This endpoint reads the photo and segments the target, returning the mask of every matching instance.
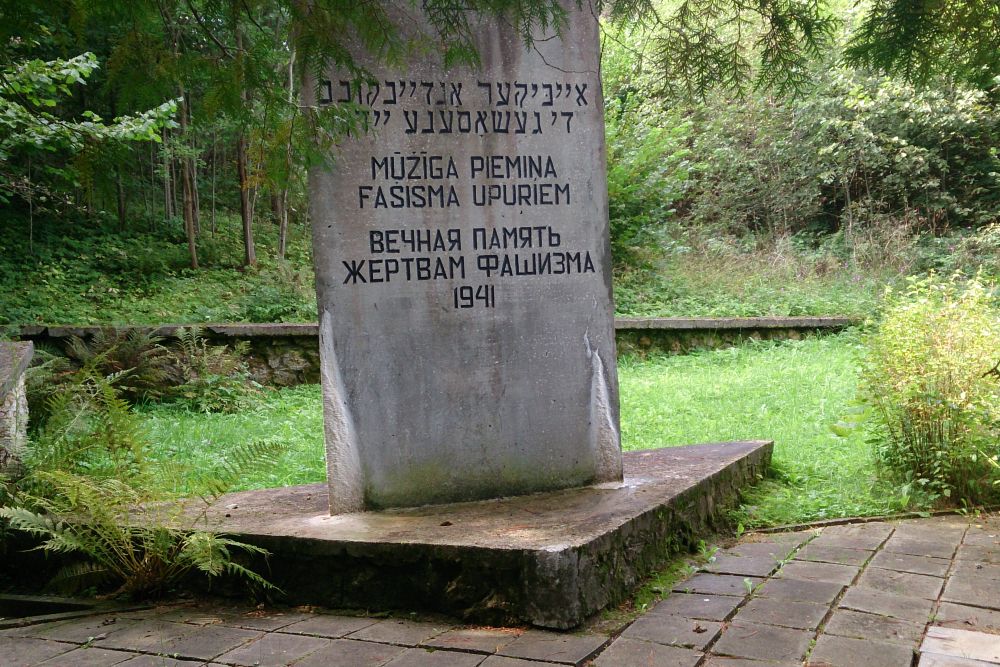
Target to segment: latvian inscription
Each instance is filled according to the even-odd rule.
[[[596,20],[592,12],[568,3],[568,22],[560,38],[547,34],[527,48],[510,26],[488,22],[476,29],[481,67],[449,69],[432,60],[414,60],[401,71],[372,68],[372,79],[354,80],[332,73],[311,85],[316,106],[331,105],[360,116],[362,130],[342,143],[333,172],[312,172],[310,182],[316,268],[324,357],[324,390],[339,431],[327,431],[332,507],[386,506],[481,498],[558,488],[620,477],[608,248],[606,179]]]

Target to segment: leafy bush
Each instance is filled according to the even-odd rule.
[[[866,340],[867,352],[861,371],[863,394],[872,408],[870,424],[877,457],[887,474],[901,481],[912,495],[934,500],[944,497],[974,503],[1000,498],[1000,470],[995,466],[1000,454],[1000,347],[1000,308],[988,287],[976,279],[965,281],[957,276],[945,280],[933,275],[923,279],[913,279],[903,293],[891,297],[881,324]]]
[[[657,232],[662,232],[665,222],[675,214],[675,204],[684,195],[690,170],[689,151],[685,146],[691,130],[691,123],[627,99],[609,104],[607,109],[608,185],[612,254],[617,262],[633,262],[649,252],[642,246],[656,246]]]
[[[939,85],[922,90],[889,78],[875,78],[834,67],[819,75],[816,87],[801,100],[775,99],[759,94],[736,106],[723,99],[696,107],[699,131],[695,134],[693,152],[700,167],[691,189],[691,222],[736,234],[753,229],[780,235],[804,231],[844,232],[851,247],[867,227],[878,226],[936,233],[949,226],[981,226],[1000,218],[1000,158],[994,148],[1000,140],[1000,117],[984,93]]]

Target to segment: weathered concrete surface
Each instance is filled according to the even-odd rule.
[[[352,82],[336,71],[307,88],[318,105],[349,101],[364,106],[371,129],[338,144],[334,169],[312,169],[309,184],[318,302],[331,513],[483,499],[622,479],[615,359],[598,14],[589,4],[568,3],[560,33],[540,33],[528,48],[514,27],[484,15],[472,16],[479,67],[444,67],[440,58],[423,52],[397,69],[387,69],[358,53],[375,81]],[[429,28],[410,16],[404,29],[416,34]]]
[[[625,482],[487,501],[328,516],[323,484],[231,494],[220,499],[209,513],[209,521],[220,530],[268,548],[274,554],[268,564],[270,576],[295,602],[365,608],[419,608],[447,612],[483,622],[528,622],[542,627],[571,628],[600,609],[621,599],[676,548],[688,545],[717,519],[720,509],[736,500],[738,490],[754,482],[769,464],[773,444],[759,441],[687,446],[625,453]]]

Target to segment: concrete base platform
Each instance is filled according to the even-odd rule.
[[[639,582],[678,549],[689,546],[718,519],[721,509],[734,502],[740,489],[754,483],[770,464],[773,442],[753,441],[697,445],[624,453],[625,483],[494,500],[332,516],[328,516],[325,484],[235,493],[223,497],[208,511],[209,525],[241,540],[262,546],[273,553],[264,569],[269,579],[284,590],[290,603],[366,609],[416,609],[445,612],[479,624],[522,623],[567,630],[608,605],[621,601]]]

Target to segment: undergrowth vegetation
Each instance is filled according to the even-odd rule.
[[[273,588],[265,579],[239,562],[239,554],[267,555],[262,549],[219,535],[204,519],[204,508],[256,467],[268,467],[280,447],[274,439],[245,440],[216,455],[211,468],[189,468],[181,461],[159,456],[140,416],[133,409],[133,401],[182,396],[194,409],[206,410],[205,395],[211,402],[207,407],[230,408],[233,396],[215,391],[219,384],[246,382],[239,357],[204,342],[196,330],[181,331],[177,352],[146,335],[109,333],[98,336],[91,345],[74,339],[67,357],[43,353],[43,362],[30,370],[29,395],[34,406],[30,444],[11,478],[0,480],[0,515],[12,528],[36,537],[39,549],[66,561],[49,585],[63,591],[97,590],[137,598],[163,594],[196,571],[212,579],[225,575],[241,578],[256,588]],[[167,358],[179,364],[183,382],[169,386]],[[173,490],[182,487],[183,496]]]
[[[891,297],[882,322],[866,339],[866,352],[861,379],[864,398],[872,408],[867,431],[878,459],[888,476],[902,484],[907,494],[932,502],[944,498],[970,505],[1000,500],[1000,347],[1000,308],[995,297],[980,281],[931,277],[911,281],[906,289]]]
[[[79,324],[149,324],[235,321],[240,322],[311,321],[317,317],[308,231],[301,225],[291,226],[286,260],[275,259],[277,231],[270,223],[257,229],[261,258],[257,267],[242,268],[242,248],[234,237],[238,236],[239,220],[231,215],[219,214],[216,235],[206,228],[200,241],[204,268],[195,271],[187,267],[186,247],[181,226],[159,222],[147,227],[119,230],[110,224],[68,219],[35,222],[34,239],[29,246],[27,224],[15,217],[3,221],[5,253],[0,254],[0,324],[62,323]]]

